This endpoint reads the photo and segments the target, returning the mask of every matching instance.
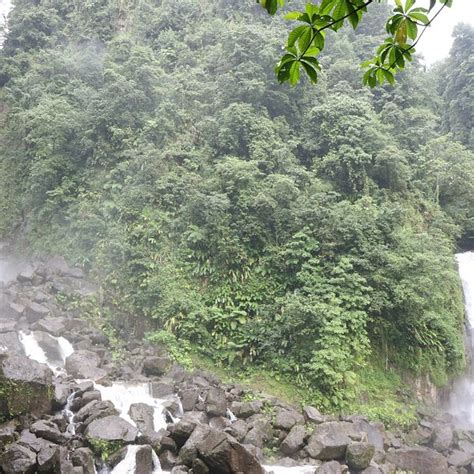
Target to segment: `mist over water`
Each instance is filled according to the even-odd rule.
[[[451,395],[448,409],[458,420],[459,424],[469,427],[474,427],[474,374],[471,360],[471,366],[466,376],[455,384],[453,391]],[[462,282],[467,320],[468,324],[468,332],[470,347],[471,359],[474,349],[474,252],[466,252],[456,256],[458,263],[459,274]]]

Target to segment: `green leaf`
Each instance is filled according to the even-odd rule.
[[[310,29],[310,27],[306,25],[300,25],[294,29],[289,33],[287,45],[292,48],[301,35],[308,29]]]
[[[290,84],[294,86],[295,85],[297,84],[300,78],[300,67],[301,65],[299,61],[294,61],[291,66],[290,69],[289,74],[289,78]]]
[[[411,19],[417,20],[419,21],[425,25],[427,25],[430,21],[428,17],[425,13],[419,12],[415,12],[413,11],[409,13],[410,20]]]
[[[303,61],[301,63],[306,73],[310,79],[313,84],[316,84],[318,80],[317,71],[310,65]]]
[[[416,23],[414,23],[411,19],[407,19],[406,23],[407,31],[407,35],[410,39],[414,40],[417,38],[418,34],[418,29]]]
[[[395,83],[395,79],[393,74],[389,71],[384,69],[383,72],[384,75],[386,80],[393,86]]]

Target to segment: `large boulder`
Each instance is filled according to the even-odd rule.
[[[220,474],[229,474],[241,472],[248,474],[264,474],[265,472],[263,468],[259,463],[254,455],[242,445],[230,437],[221,432],[211,429],[204,438],[199,441],[197,445],[199,456],[209,468],[211,473]]]
[[[453,444],[454,440],[454,432],[453,427],[448,424],[445,425],[437,426],[434,431],[433,440],[433,449],[440,452],[445,452],[449,450]]]
[[[273,423],[276,428],[288,431],[292,429],[296,424],[304,424],[305,420],[302,414],[299,413],[295,410],[290,410],[281,408],[277,410],[274,423]]]
[[[40,472],[51,474],[58,474],[61,472],[60,468],[61,460],[60,451],[60,447],[52,443],[45,443],[40,449],[37,454],[38,472],[42,473]]]
[[[67,357],[65,367],[68,374],[75,378],[92,380],[97,381],[104,378],[107,374],[105,370],[99,368],[101,361],[97,353],[87,350],[79,350]]]
[[[400,470],[413,471],[422,474],[445,474],[448,470],[448,464],[446,458],[442,455],[431,449],[418,447],[420,448],[403,448],[387,452],[386,460]]]
[[[347,433],[346,426],[342,423],[336,422],[327,422],[315,426],[313,433],[308,441],[307,451],[310,457],[321,460],[335,460],[344,458],[347,446],[352,442]]]
[[[273,435],[273,429],[271,424],[269,420],[264,417],[260,415],[256,415],[256,418],[252,419],[249,423],[253,426],[244,438],[243,443],[246,444],[252,445],[259,448],[263,448],[265,444],[272,439]]]
[[[280,449],[283,453],[289,456],[297,452],[303,447],[305,443],[306,431],[303,425],[295,425],[291,430],[281,444]]]
[[[74,421],[77,422],[84,423],[84,425],[87,425],[98,419],[106,417],[115,416],[119,414],[112,402],[108,401],[103,401],[93,400],[78,411],[74,417]]]
[[[358,442],[349,445],[346,450],[346,460],[349,467],[351,469],[358,471],[366,469],[370,464],[375,453],[375,448],[372,444],[363,442]]]
[[[137,428],[133,426],[128,422],[119,416],[112,415],[92,421],[86,428],[85,435],[89,442],[97,441],[125,443],[132,443],[136,439],[138,432]]]
[[[164,355],[165,356],[149,356],[144,359],[144,363],[143,368],[145,375],[149,376],[153,375],[160,376],[164,375],[167,372],[171,365],[171,361],[168,356]]]
[[[16,328],[17,323],[15,320],[9,319],[0,318],[0,333],[4,334],[2,333],[14,332]]]
[[[65,335],[65,319],[59,317],[57,318],[50,318],[42,319],[36,322],[32,327],[33,330],[38,331],[42,331],[50,334],[57,337]]]
[[[0,413],[4,418],[8,418],[24,414],[30,414],[34,416],[40,417],[51,412],[53,395],[52,384],[52,371],[45,365],[37,362],[21,355],[12,355],[1,360],[0,375],[0,386],[2,386],[0,393]]]
[[[5,353],[10,355],[13,354],[23,355],[24,353],[23,347],[19,339],[17,332],[6,332],[0,333],[0,353]]]
[[[67,440],[66,436],[62,433],[60,431],[58,427],[54,422],[45,420],[39,420],[32,425],[30,429],[36,436],[55,443],[60,444],[64,444]]]
[[[150,432],[154,430],[154,408],[144,403],[135,403],[130,406],[129,413],[130,418],[134,421],[138,429],[143,433]]]
[[[17,443],[12,443],[0,456],[0,466],[5,474],[32,474],[36,472],[37,458],[35,452],[28,448]]]
[[[27,306],[24,313],[29,323],[35,323],[41,319],[45,318],[50,314],[50,310],[47,306],[34,302],[30,302]]]
[[[227,402],[225,393],[222,389],[218,388],[211,387],[208,392],[206,399],[206,412],[211,416],[225,416],[227,412]]]
[[[79,466],[83,468],[83,474],[95,474],[96,472],[94,464],[94,457],[92,451],[88,448],[77,448],[73,453],[71,458],[73,466]]]

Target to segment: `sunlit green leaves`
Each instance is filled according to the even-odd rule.
[[[368,6],[375,0],[322,0],[319,4],[307,1],[304,11],[293,11],[286,14],[285,19],[303,23],[292,30],[288,35],[287,48],[294,48],[294,52],[289,51],[291,60],[286,53],[277,66],[276,71],[279,82],[290,82],[293,86],[299,81],[302,67],[313,84],[317,82],[319,67],[317,57],[324,48],[325,44],[325,29],[336,31],[343,27],[347,20],[355,30]],[[436,4],[436,0],[431,0],[429,9],[416,6],[416,0],[395,0],[395,5],[392,16],[387,20],[386,29],[390,36],[379,49],[374,59],[366,63],[364,67],[368,68],[362,82],[372,87],[385,81],[394,84],[394,74],[400,69],[404,69],[406,61],[411,61],[415,45],[420,35],[420,27],[424,30],[430,23],[429,14]],[[272,15],[285,4],[284,0],[260,0],[261,5]],[[444,6],[452,5],[452,0],[438,0]],[[303,56],[307,58],[313,58],[308,62],[302,60]]]

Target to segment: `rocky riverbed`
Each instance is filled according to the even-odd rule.
[[[452,416],[445,414],[423,414],[418,425],[407,433],[387,431],[383,425],[356,415],[342,419],[321,414],[315,407],[296,408],[272,397],[252,392],[236,384],[224,384],[213,374],[200,371],[190,372],[173,363],[164,347],[141,341],[129,340],[124,356],[117,362],[112,356],[108,338],[77,310],[63,310],[59,302],[65,297],[88,298],[99,289],[85,278],[81,269],[70,268],[62,258],[54,258],[25,266],[18,275],[8,275],[0,290],[0,473],[135,473],[140,474],[170,472],[174,474],[237,473],[361,473],[370,474],[408,471],[429,474],[474,472],[474,431],[457,429]]]

